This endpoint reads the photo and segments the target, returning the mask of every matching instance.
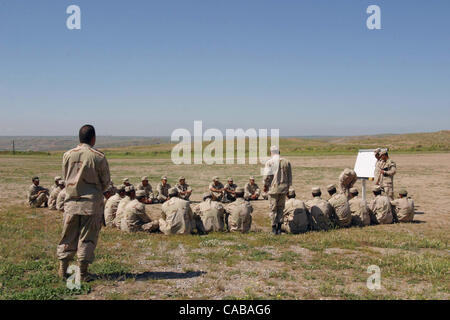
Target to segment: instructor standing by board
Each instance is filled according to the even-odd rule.
[[[393,188],[394,188],[393,184],[394,176],[396,172],[396,163],[389,159],[388,150],[383,150],[379,152],[380,157],[377,163],[377,167],[376,174],[377,172],[376,181],[376,185],[379,185],[384,191],[385,195],[389,197],[392,201],[394,198],[394,192]]]

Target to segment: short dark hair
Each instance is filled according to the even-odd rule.
[[[236,198],[243,198],[244,196],[244,192],[236,192],[235,195]]]
[[[335,194],[337,192],[336,188],[333,188],[329,190],[328,189],[328,193],[331,195]]]
[[[79,139],[80,143],[90,143],[95,136],[96,136],[95,129],[92,125],[88,125],[88,124],[82,126],[79,131]]]
[[[381,190],[379,191],[373,191],[374,195],[381,195],[382,191]]]
[[[295,192],[290,194],[289,195],[289,192],[287,196],[289,200],[290,199],[297,197],[296,196]]]
[[[321,196],[322,195],[321,191],[317,191],[319,192],[313,192],[312,195],[315,196]]]

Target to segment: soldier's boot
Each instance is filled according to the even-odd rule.
[[[272,225],[272,233],[275,235],[277,235],[277,225]]]
[[[92,275],[88,273],[88,270],[89,264],[85,262],[79,262],[80,276],[80,281],[83,282],[88,282],[93,280],[93,276]]]
[[[67,270],[69,266],[69,260],[65,259],[61,260],[59,260],[59,264],[58,275],[60,278],[64,280],[67,279]]]
[[[281,234],[281,225],[283,224],[279,223],[278,222],[276,229],[276,234],[279,235]]]

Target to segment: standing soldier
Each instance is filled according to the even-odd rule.
[[[392,200],[394,199],[393,182],[396,171],[396,163],[389,159],[388,151],[382,150],[380,154],[381,161],[379,167],[378,181],[377,185],[379,185],[387,196]]]
[[[292,184],[292,173],[290,161],[280,157],[279,147],[275,146],[270,147],[271,154],[271,158],[266,162],[264,172],[264,192],[268,192],[270,204],[269,204],[271,213],[272,233],[277,235],[281,234],[281,228],[283,213],[285,205],[286,196],[288,192],[289,188]]]
[[[93,148],[96,141],[96,136],[94,127],[90,125],[85,125],[80,128],[79,135],[80,144],[75,148],[65,153],[63,157],[63,170],[66,183],[66,194],[64,206],[65,213],[62,236],[57,249],[57,255],[60,262],[59,276],[65,279],[69,262],[77,253],[81,281],[88,281],[88,265],[94,261],[94,251],[97,244],[99,233],[103,223],[104,206],[103,195],[110,183],[110,175],[108,163],[103,153]]]
[[[380,168],[381,158],[380,160],[381,155],[380,154],[382,150],[380,149],[382,148],[378,148],[374,150],[374,155],[377,161],[376,161],[374,173],[375,184],[378,184],[378,180],[380,172]]]
[[[141,182],[137,187],[137,191],[142,190],[145,192],[146,198],[145,202],[146,204],[150,204],[155,202],[155,197],[152,190],[152,187],[149,182],[147,176],[145,176],[141,178]]]
[[[169,194],[168,192],[171,187],[171,185],[167,183],[167,178],[166,176],[162,176],[161,178],[161,182],[157,185],[157,200],[161,203],[163,203],[169,199]]]
[[[180,176],[178,180],[180,181],[174,187],[178,189],[178,197],[184,200],[189,200],[190,197],[192,193],[192,188],[185,182],[185,178],[184,176]]]
[[[212,194],[215,199],[217,199],[217,201],[224,201],[224,192],[225,194],[224,185],[219,181],[219,177],[215,176],[214,176],[212,180],[214,180],[210,183],[209,188],[209,190]]]
[[[238,187],[236,190],[236,201],[233,202],[227,205],[225,209],[228,215],[227,224],[230,232],[240,232],[245,233],[249,231],[251,227],[252,219],[251,213],[253,212],[253,208],[251,204],[244,200],[244,188]]]
[[[412,222],[414,217],[414,203],[412,199],[408,198],[407,197],[408,193],[405,189],[401,189],[399,193],[399,198],[395,200],[391,201],[391,203],[392,207],[393,207],[397,222]]]
[[[254,200],[258,200],[259,197],[261,192],[260,191],[259,186],[255,183],[255,179],[252,175],[249,179],[249,181],[244,187],[244,199],[247,201]]]
[[[40,183],[39,176],[38,178],[37,176],[32,178],[32,180],[33,184],[29,187],[28,194],[28,202],[31,207],[40,208],[44,203],[44,207],[48,207],[48,202],[49,190],[39,185]]]
[[[309,214],[305,205],[303,201],[294,198],[296,197],[295,190],[291,187],[289,190],[287,197],[288,199],[285,204],[285,208],[283,218],[282,231],[289,233],[297,234],[306,232],[309,228]]]
[[[236,200],[235,193],[237,186],[234,182],[232,177],[229,177],[227,180],[227,184],[225,184],[224,189],[224,202],[232,202]]]

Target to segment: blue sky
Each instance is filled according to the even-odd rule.
[[[340,1],[300,0],[267,1],[263,0],[120,1],[46,0],[39,1],[7,0],[0,2],[0,135],[76,135],[81,124],[92,123],[100,135],[170,135],[175,128],[193,129],[193,120],[203,120],[203,128],[280,128],[280,135],[348,135],[432,131],[450,128],[450,0],[413,1],[345,0]],[[372,4],[380,5],[382,30],[368,30],[366,26],[366,8]],[[66,25],[66,9],[71,3],[81,7],[81,30],[67,30]]]

